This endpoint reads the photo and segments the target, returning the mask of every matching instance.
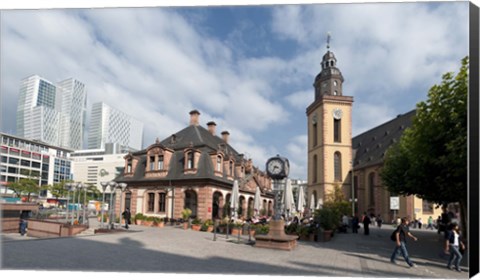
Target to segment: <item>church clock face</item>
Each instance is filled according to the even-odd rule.
[[[342,118],[343,114],[342,110],[338,108],[335,108],[332,113],[332,114],[334,118],[334,119],[339,120]]]

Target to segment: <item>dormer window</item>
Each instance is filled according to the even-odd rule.
[[[132,161],[130,158],[127,162],[127,173],[132,173]]]
[[[164,168],[164,157],[163,155],[159,155],[158,157],[157,170],[163,170]]]
[[[232,177],[234,174],[234,165],[233,161],[230,161],[229,164],[229,173]]]
[[[155,156],[150,156],[149,159],[150,160],[149,169],[150,171],[154,170],[155,162]]]
[[[194,161],[193,152],[189,152],[188,154],[187,152],[187,169],[193,169],[194,167]]]
[[[219,154],[216,158],[217,162],[216,160],[216,171],[221,172],[222,162],[222,158]]]

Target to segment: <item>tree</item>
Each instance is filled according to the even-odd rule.
[[[405,130],[398,144],[389,148],[385,157],[384,167],[381,173],[382,179],[390,192],[402,195],[415,195],[421,198],[438,204],[459,203],[461,211],[462,226],[466,235],[467,205],[467,109],[468,87],[468,57],[464,57],[459,73],[455,76],[451,73],[443,74],[441,85],[434,85],[429,91],[427,101],[418,103],[416,113],[411,127]]]
[[[31,202],[30,201],[31,194],[35,193],[39,193],[41,189],[38,184],[38,180],[31,178],[22,178],[18,180],[18,181],[10,183],[7,187],[12,190],[19,197],[25,194],[27,195],[27,202]]]

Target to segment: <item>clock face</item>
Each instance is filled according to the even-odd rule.
[[[335,109],[334,109],[332,113],[334,118],[338,120],[342,118],[343,113],[341,109],[337,108]]]
[[[281,173],[282,171],[282,163],[280,160],[276,159],[269,161],[267,168],[269,173],[273,175],[276,175]]]

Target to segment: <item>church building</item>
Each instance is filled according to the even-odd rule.
[[[317,209],[322,207],[326,197],[337,186],[341,188],[346,199],[355,204],[354,211],[357,216],[364,214],[380,215],[384,221],[390,222],[396,217],[408,216],[412,219],[422,218],[424,224],[431,215],[434,220],[441,214],[441,209],[437,209],[437,205],[413,196],[399,196],[399,210],[391,210],[390,199],[391,195],[383,184],[379,175],[383,166],[384,157],[388,148],[399,140],[404,130],[411,125],[416,110],[411,111],[359,135],[352,139],[352,113],[353,97],[343,94],[343,85],[344,79],[337,65],[337,59],[327,44],[327,51],[321,61],[321,71],[314,80],[315,100],[307,107],[306,112],[308,123],[308,201],[310,209]]]

